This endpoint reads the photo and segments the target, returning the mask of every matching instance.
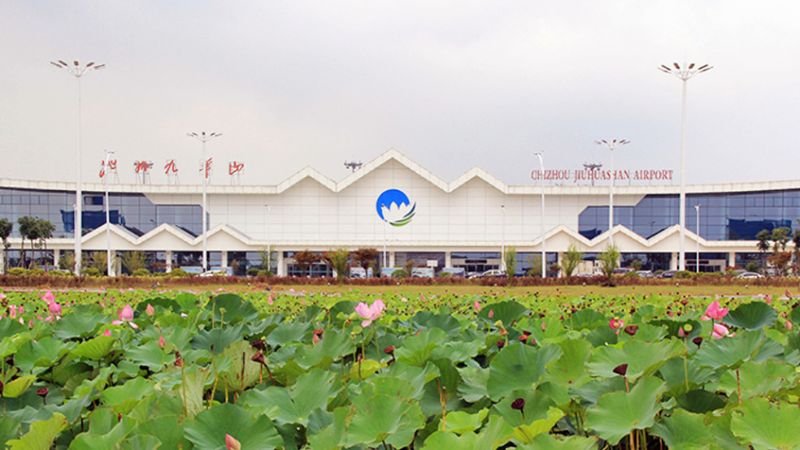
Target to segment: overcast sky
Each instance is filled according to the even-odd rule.
[[[89,74],[83,81],[84,180],[95,180],[105,147],[118,152],[121,181],[133,182],[133,160],[154,160],[153,182],[166,180],[160,169],[166,158],[176,158],[183,184],[199,182],[200,145],[186,136],[187,131],[209,130],[225,133],[208,147],[217,162],[214,183],[227,183],[227,160],[246,162],[243,183],[274,184],[308,165],[337,180],[347,175],[343,160],[370,160],[393,147],[448,181],[477,165],[510,184],[527,183],[535,152],[543,150],[547,167],[576,168],[585,162],[606,162],[609,154],[593,144],[593,139],[623,137],[633,142],[616,154],[618,168],[679,168],[680,81],[656,70],[657,65],[674,61],[712,63],[716,68],[689,81],[687,153],[689,183],[799,179],[796,131],[800,117],[800,3],[793,1],[686,0],[550,1],[189,1],[0,1],[0,53],[4,62],[0,75],[0,177],[74,180],[76,81],[47,63],[54,59],[104,62],[108,69]]]

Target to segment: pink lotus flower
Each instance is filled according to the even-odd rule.
[[[120,312],[119,311],[118,317],[119,319],[112,322],[112,324],[116,325],[120,325],[124,323],[128,323],[132,328],[136,329],[139,327],[133,322],[134,314],[133,310],[129,304],[126,304]]]
[[[49,302],[48,309],[52,316],[57,316],[55,317],[61,316],[62,312],[62,308],[61,305],[54,301],[50,303]]]
[[[162,334],[162,336],[159,337],[158,343],[159,347],[163,349],[165,347],[166,343],[165,339]]]
[[[609,320],[609,327],[613,330],[617,331],[623,327],[624,327],[624,322],[623,320],[616,317],[615,317]]]
[[[241,450],[241,445],[239,441],[232,436],[228,434],[226,434],[225,439],[225,449],[228,450]]]
[[[103,336],[111,336],[112,334],[110,329],[106,329],[103,334]]]
[[[487,315],[488,318],[491,319],[494,317],[494,311],[492,308]]]
[[[724,337],[728,336],[730,333],[728,328],[720,323],[715,323],[713,327],[712,336],[715,339],[721,339]]]
[[[23,307],[21,305],[18,309],[16,305],[10,305],[8,309],[9,311],[9,319],[15,319],[19,313],[21,315],[23,311]]]
[[[45,302],[49,304],[55,301],[55,297],[53,293],[49,290],[48,290],[42,295],[41,299],[45,301]]]
[[[787,320],[786,320],[784,324],[785,328],[790,331],[793,329],[793,324],[791,321]]]
[[[728,313],[728,309],[720,306],[719,302],[715,300],[715,301],[710,304],[701,318],[703,320],[722,320]]]
[[[361,301],[355,308],[355,312],[364,319],[360,325],[365,328],[371,325],[372,322],[378,319],[385,308],[385,306],[382,300],[379,299],[369,305]]]
[[[272,292],[270,292],[269,296],[268,294],[267,302],[269,305],[273,305],[274,301],[274,297]]]
[[[151,317],[154,316],[155,312],[155,308],[150,304],[148,304],[145,310],[145,313],[149,316]]]
[[[481,308],[481,306],[479,302],[478,301],[474,301],[473,306],[473,308],[476,313],[480,312]]]

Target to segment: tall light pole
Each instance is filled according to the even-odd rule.
[[[107,178],[108,178],[109,170],[108,171],[110,157],[114,154],[115,151],[105,150],[105,154],[103,178],[103,182],[105,194],[104,202],[105,206],[106,231],[107,249],[107,276],[112,277],[114,274],[112,267],[111,245],[110,224],[110,211],[109,194]]]
[[[75,264],[74,269],[77,276],[81,275],[82,250],[81,246],[82,232],[82,189],[81,160],[81,121],[82,117],[81,98],[81,79],[86,73],[104,68],[106,64],[98,64],[94,62],[83,64],[75,59],[71,65],[62,60],[50,61],[50,63],[59,69],[64,69],[76,79],[77,91],[76,149],[76,186],[74,216],[74,255]]]
[[[266,264],[266,270],[271,273],[271,245],[268,241],[268,224],[269,214],[271,211],[271,207],[269,204],[265,204],[265,224],[264,228],[265,238],[264,238],[267,243],[266,249],[267,253],[266,261],[262,261],[262,265]]]
[[[685,270],[685,217],[686,213],[685,176],[685,138],[687,114],[687,81],[697,74],[710,71],[713,67],[708,64],[698,65],[694,63],[680,65],[675,61],[672,66],[666,65],[659,66],[658,69],[663,72],[674,76],[682,81],[681,112],[680,151],[680,169],[679,220],[680,235],[679,248],[679,270]]]
[[[505,204],[500,204],[501,212],[501,262],[500,266],[504,271],[507,270],[507,266],[505,262]]]
[[[701,205],[699,204],[694,205],[696,213],[696,232],[697,236],[696,243],[696,272],[699,273],[699,263],[700,245],[699,241],[700,233],[700,209]]]
[[[616,176],[615,172],[614,155],[614,150],[619,146],[626,145],[631,142],[626,139],[612,139],[610,140],[603,139],[599,140],[595,140],[595,144],[606,146],[610,152],[610,162],[611,182],[609,188],[609,245],[614,246],[613,237],[614,216],[613,205],[613,201],[615,181]]]
[[[541,277],[546,278],[546,244],[545,223],[544,219],[545,215],[545,202],[544,179],[544,175],[543,152],[536,152],[534,155],[536,156],[539,162],[540,170],[540,178],[539,176],[541,193],[540,202],[540,221],[541,243]]]
[[[201,131],[203,132],[193,132],[187,133],[187,136],[197,139],[202,143],[202,219],[202,234],[203,238],[202,261],[202,266],[203,272],[208,271],[207,242],[208,221],[207,214],[207,187],[208,183],[209,169],[206,152],[206,143],[210,140],[221,136],[223,133]]]

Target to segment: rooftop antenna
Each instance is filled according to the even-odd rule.
[[[583,163],[583,165],[584,169],[589,171],[590,172],[591,184],[593,187],[595,184],[595,177],[594,175],[596,170],[598,170],[604,166],[600,163]]]
[[[362,167],[363,163],[359,161],[360,162],[352,161],[344,161],[344,166],[349,169],[354,173],[354,172]]]

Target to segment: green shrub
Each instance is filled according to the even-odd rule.
[[[246,274],[249,276],[258,276],[260,271],[259,269],[255,267],[252,267],[247,269]]]
[[[150,271],[148,269],[144,268],[137,268],[133,273],[132,275],[138,277],[146,277],[151,275]]]
[[[27,269],[20,267],[13,267],[7,270],[7,274],[11,276],[24,276],[28,275],[29,271]]]
[[[694,274],[695,273],[687,271],[683,270],[685,271],[680,271],[676,272],[675,277],[675,278],[682,279],[688,279],[693,278]]]
[[[394,278],[405,278],[409,277],[409,273],[404,269],[398,269],[393,272],[391,276]]]
[[[257,275],[259,276],[270,277],[273,275],[271,271],[267,269],[261,269],[257,271]]]
[[[172,278],[180,278],[187,277],[191,276],[191,275],[182,269],[178,268],[174,269],[170,272],[165,275]]]
[[[82,270],[82,275],[90,277],[99,277],[103,275],[100,270],[96,267],[87,267]]]

